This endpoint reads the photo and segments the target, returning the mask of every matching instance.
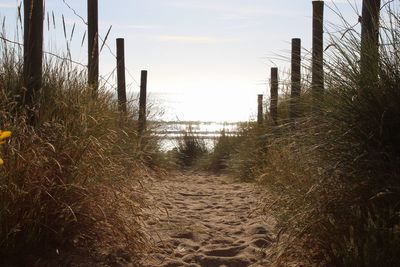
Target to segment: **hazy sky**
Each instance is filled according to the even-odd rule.
[[[115,38],[125,38],[126,46],[126,67],[138,82],[141,68],[149,71],[148,89],[152,97],[163,106],[166,112],[164,119],[197,120],[213,120],[224,121],[247,120],[256,111],[256,94],[266,93],[269,70],[271,66],[286,67],[288,63],[274,58],[280,55],[288,58],[291,38],[302,38],[302,44],[305,49],[311,49],[312,0],[124,0],[99,0],[100,34],[104,37],[108,29],[112,24],[112,30],[108,40],[111,50],[115,49]],[[81,48],[81,43],[85,28],[83,22],[60,0],[46,0],[46,10],[55,13],[56,27],[45,31],[46,39],[45,46],[47,50],[62,54],[66,47],[62,24],[62,13],[67,24],[67,35],[70,36],[74,22],[77,26],[71,43],[73,59],[86,64],[86,44]],[[7,34],[12,40],[16,27],[16,7],[20,1],[12,0],[0,0],[0,15],[7,18]],[[340,10],[350,21],[357,21],[357,13],[352,7],[360,6],[361,0],[335,0],[326,2],[327,6]],[[105,47],[101,55],[101,73],[105,76],[115,68],[115,59]],[[65,0],[77,13],[86,19],[86,0]],[[326,7],[326,21],[338,22],[336,14]],[[137,91],[137,85],[128,74],[129,91]],[[114,83],[115,77],[111,77],[110,81]]]

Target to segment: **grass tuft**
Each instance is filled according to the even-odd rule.
[[[58,256],[57,265],[63,258],[68,261],[68,253],[75,251],[86,253],[83,258],[97,257],[97,252],[110,253],[118,247],[136,256],[147,249],[147,240],[141,221],[142,210],[148,205],[142,200],[144,191],[141,185],[141,178],[149,175],[156,168],[153,159],[158,150],[158,142],[151,136],[146,136],[146,146],[141,145],[142,139],[137,135],[136,110],[131,107],[127,115],[123,118],[118,112],[117,103],[113,94],[104,88],[100,89],[97,99],[93,99],[91,91],[86,86],[85,73],[66,64],[62,61],[46,61],[44,71],[44,81],[38,110],[39,118],[38,125],[34,128],[28,125],[24,110],[20,103],[24,90],[22,86],[22,58],[20,51],[3,43],[0,61],[0,128],[12,131],[13,135],[6,144],[1,147],[0,154],[5,163],[0,169],[0,264],[13,264],[31,266],[38,259],[50,259]]]
[[[184,167],[182,168],[194,167],[198,164],[200,159],[207,154],[208,150],[207,149],[206,143],[195,134],[191,126],[189,126],[188,130],[184,134],[181,139],[178,140],[177,145],[174,150],[175,157],[177,162],[179,166]]]
[[[241,141],[233,148],[229,148],[228,171],[244,180],[255,180],[265,187],[275,198],[265,205],[265,210],[274,213],[278,220],[278,241],[270,250],[275,266],[285,266],[301,262],[307,266],[397,266],[400,261],[400,215],[400,168],[400,62],[399,0],[385,4],[382,10],[380,38],[381,42],[377,77],[364,76],[359,69],[360,37],[356,31],[343,30],[338,37],[331,35],[332,44],[328,46],[325,65],[326,89],[324,97],[320,99],[316,108],[311,109],[312,98],[307,82],[303,83],[301,102],[302,117],[295,120],[287,119],[287,98],[280,99],[278,126],[257,127],[253,124],[243,130]]]

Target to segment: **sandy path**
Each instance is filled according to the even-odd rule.
[[[143,266],[162,266],[166,267],[183,266],[203,266],[207,267],[222,266],[230,267],[261,266],[268,266],[268,258],[265,251],[272,242],[271,231],[273,223],[272,218],[265,224],[265,219],[254,211],[260,200],[261,195],[252,184],[230,182],[229,178],[197,174],[177,175],[171,179],[155,182],[150,189],[152,193],[151,200],[157,202],[161,209],[157,211],[149,211],[153,215],[146,222],[152,233],[155,244],[156,250],[143,261]],[[154,213],[159,218],[154,221]]]

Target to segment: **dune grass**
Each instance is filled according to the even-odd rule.
[[[178,167],[185,169],[190,168],[196,168],[199,166],[199,162],[204,156],[208,154],[208,150],[205,141],[198,137],[193,130],[190,124],[188,128],[183,134],[182,138],[178,139],[175,147],[172,153],[172,157]]]
[[[101,247],[105,252],[121,248],[136,256],[146,249],[147,241],[141,221],[142,209],[146,207],[142,197],[144,190],[141,186],[141,180],[158,168],[153,156],[158,152],[158,140],[147,134],[144,138],[137,135],[136,110],[130,106],[128,113],[123,116],[119,113],[114,95],[104,87],[100,88],[97,99],[93,99],[91,91],[86,85],[85,72],[73,67],[62,61],[46,61],[44,71],[44,83],[41,93],[38,125],[34,128],[28,125],[21,101],[24,91],[22,84],[22,58],[20,49],[2,43],[0,59],[0,129],[12,131],[13,135],[0,149],[0,156],[5,162],[0,168],[0,264],[7,264],[3,260],[23,265],[33,265],[32,259],[66,256],[67,251],[82,250],[90,254],[83,258],[94,257],[88,251]]]
[[[293,121],[288,120],[285,112],[287,100],[281,98],[279,126],[266,125],[262,132],[254,125],[247,129],[244,140],[238,144],[229,157],[228,171],[243,179],[256,181],[277,197],[263,208],[268,212],[273,211],[277,218],[279,232],[276,243],[270,250],[275,266],[286,266],[291,263],[302,262],[307,266],[397,266],[400,261],[400,219],[399,215],[400,191],[399,167],[400,163],[400,63],[400,38],[398,0],[383,7],[380,37],[381,42],[378,77],[364,77],[359,68],[360,38],[356,31],[347,31],[339,36],[331,35],[331,44],[326,52],[326,90],[324,98],[319,100],[316,112],[312,113],[311,96],[307,87],[302,88],[302,117]],[[257,141],[264,136],[263,147]]]

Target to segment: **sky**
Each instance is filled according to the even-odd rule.
[[[257,106],[257,94],[264,94],[267,99],[270,67],[279,67],[281,71],[287,69],[290,52],[290,43],[292,38],[301,38],[304,51],[311,49],[312,16],[312,0],[117,0],[99,0],[100,35],[104,37],[111,25],[111,31],[107,41],[109,47],[102,50],[100,58],[100,71],[102,76],[109,77],[116,65],[115,59],[112,54],[115,50],[115,38],[125,38],[125,48],[128,89],[129,93],[136,96],[140,79],[140,70],[148,70],[148,91],[152,103],[165,111],[158,117],[165,120],[242,121],[254,119]],[[77,14],[86,19],[86,0],[45,0],[47,12],[55,14],[56,26],[45,30],[45,50],[61,54],[66,52],[66,43],[62,23],[62,15],[66,23],[66,32],[69,39],[74,23],[75,29],[69,45],[73,59],[84,64],[88,61],[86,44],[81,46],[85,30],[85,25],[64,2],[73,8]],[[325,14],[327,27],[330,23],[336,24],[340,21],[333,10],[339,11],[351,23],[357,21],[362,0],[331,0],[326,2]],[[8,38],[16,40],[16,8],[22,0],[0,0],[0,19],[6,18],[6,33]],[[116,76],[111,75],[109,82],[115,84]]]

